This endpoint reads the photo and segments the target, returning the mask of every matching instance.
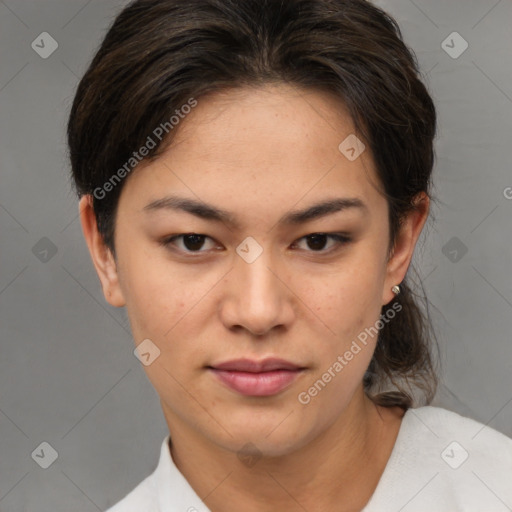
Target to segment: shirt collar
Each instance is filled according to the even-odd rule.
[[[159,462],[154,474],[155,482],[157,488],[159,508],[160,512],[172,512],[176,511],[191,512],[211,512],[202,501],[176,466],[172,458],[170,450],[170,433],[164,440],[161,447]]]

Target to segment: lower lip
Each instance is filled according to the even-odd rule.
[[[225,385],[241,394],[249,396],[270,396],[278,393],[283,390],[294,381],[301,372],[301,370],[278,370],[256,373],[236,371],[230,371],[220,370],[212,368],[211,370]]]

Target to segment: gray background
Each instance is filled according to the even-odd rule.
[[[1,325],[0,362],[0,512],[91,511],[103,510],[119,500],[154,469],[167,428],[155,393],[133,353],[134,345],[124,310],[113,309],[105,302],[81,232],[76,198],[71,193],[65,143],[65,125],[75,86],[115,14],[125,2],[106,0],[0,0],[0,43],[1,51],[0,96],[1,159],[0,220],[2,243],[0,282]],[[512,228],[512,177],[510,159],[512,124],[512,2],[508,0],[389,0],[377,2],[397,18],[407,42],[416,53],[440,114],[434,192],[439,203],[431,205],[436,222],[428,222],[415,255],[415,265],[427,291],[443,357],[443,383],[434,403],[471,417],[512,437],[512,340]],[[48,59],[41,58],[30,45],[43,32],[48,32],[60,45]],[[455,59],[443,50],[441,43],[455,30],[470,44],[466,51]],[[56,461],[45,470],[30,456],[45,441],[59,453]],[[453,51],[461,50],[460,40],[447,40]]]

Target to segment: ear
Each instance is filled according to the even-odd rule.
[[[392,254],[387,264],[387,270],[382,299],[383,305],[388,303],[394,298],[394,294],[390,289],[395,285],[399,285],[404,279],[412,259],[416,243],[420,235],[428,216],[430,205],[430,200],[426,193],[422,192],[416,196],[415,203],[416,207],[404,219],[396,239]]]
[[[122,307],[126,304],[119,282],[117,264],[112,253],[104,243],[103,238],[99,232],[97,226],[96,217],[93,207],[93,200],[91,195],[84,195],[79,202],[79,214],[83,232],[92,260],[101,283],[104,295],[107,302],[116,307]]]

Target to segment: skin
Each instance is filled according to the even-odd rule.
[[[392,286],[403,281],[430,207],[427,195],[418,196],[417,209],[406,218],[389,258],[388,204],[380,192],[369,146],[355,161],[349,161],[337,147],[355,128],[341,101],[324,92],[298,90],[282,84],[253,89],[244,89],[205,96],[179,126],[171,147],[154,162],[141,164],[126,180],[119,200],[115,236],[116,258],[107,250],[97,229],[89,195],[79,201],[82,228],[107,301],[114,306],[127,308],[136,345],[149,337],[161,353],[145,370],[159,396],[172,441],[171,454],[177,466],[211,511],[360,510],[370,498],[385,467],[399,431],[403,410],[375,406],[363,392],[362,378],[374,352],[376,337],[370,337],[366,346],[305,406],[298,401],[298,393],[308,390],[366,328],[375,325],[383,306],[393,300]],[[205,366],[241,357],[259,360],[277,356],[306,368],[288,388],[271,397],[246,397],[224,386]],[[169,194],[200,200],[233,213],[239,223],[237,227],[171,209],[144,211],[146,205]],[[346,209],[297,225],[281,225],[278,220],[289,211],[303,209],[319,201],[341,197],[360,197],[368,210]],[[247,263],[235,250],[250,235],[264,251],[253,263]],[[304,237],[313,233],[348,233],[353,240],[343,246],[328,238],[316,245]],[[185,245],[183,237],[166,247],[159,243],[163,238],[191,232],[206,235],[203,244]],[[236,454],[249,441],[258,449],[258,460],[252,466],[240,460]]]

